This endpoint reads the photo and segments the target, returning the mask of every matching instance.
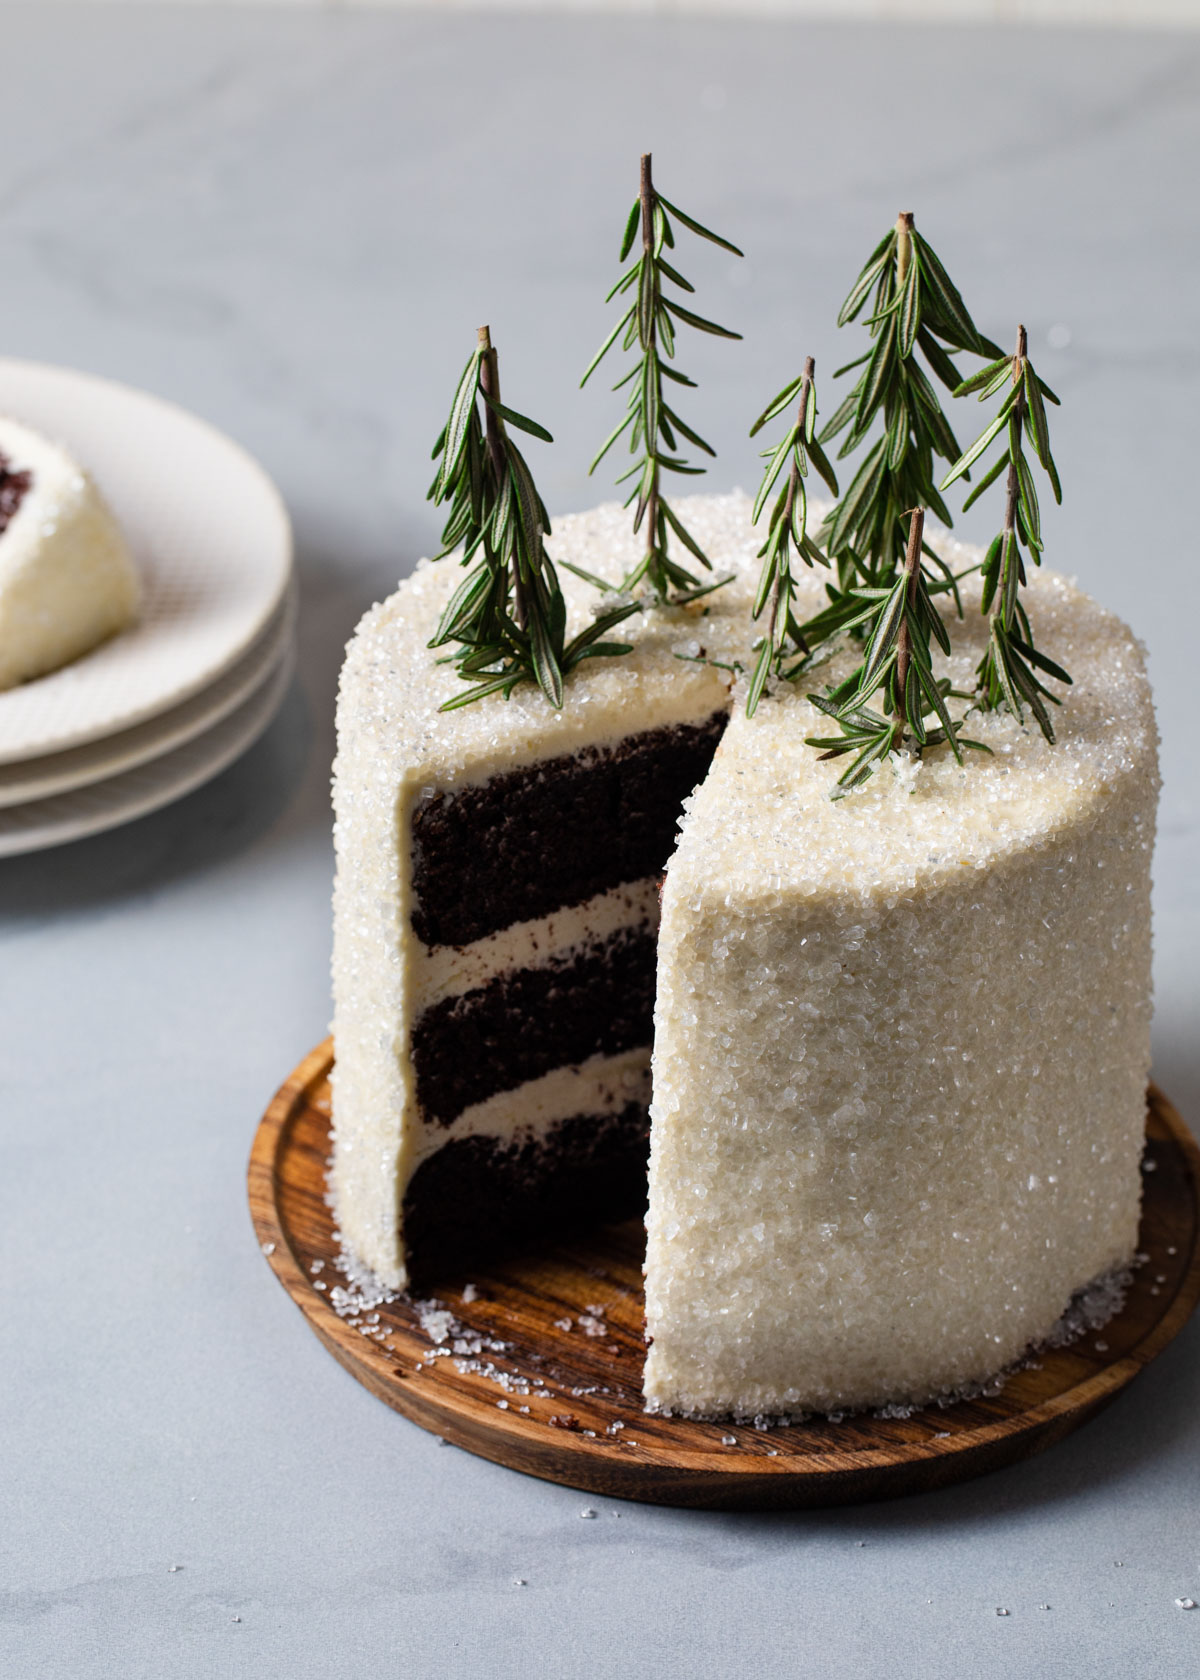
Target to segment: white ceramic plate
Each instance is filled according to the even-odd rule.
[[[273,484],[245,451],[206,422],[167,402],[120,384],[42,364],[0,358],[0,410],[62,442],[95,478],[122,526],[142,578],[145,598],[140,624],[61,670],[0,694],[0,765],[69,749],[130,727],[179,704],[213,683],[248,650],[281,603],[291,572],[292,544],[287,513]]]
[[[0,766],[0,810],[43,799],[110,778],[168,753],[212,728],[245,701],[271,675],[293,643],[296,614],[294,591],[289,590],[282,604],[249,650],[218,680],[187,701],[128,730],[108,736],[102,740],[54,754]]]
[[[257,740],[273,719],[288,689],[295,660],[289,647],[272,675],[240,707],[216,726],[171,753],[103,782],[0,812],[0,858],[52,847],[121,825],[179,799],[220,773]]]

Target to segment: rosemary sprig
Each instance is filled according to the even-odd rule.
[[[859,616],[851,623],[862,626],[865,636],[864,655],[854,672],[823,695],[809,694],[812,704],[839,724],[841,737],[806,737],[808,744],[826,749],[821,756],[829,760],[853,753],[852,762],[839,778],[835,798],[862,784],[891,752],[910,746],[918,751],[947,741],[960,764],[963,746],[980,746],[962,737],[945,704],[952,691],[948,679],[934,677],[932,665],[933,642],[949,655],[950,637],[929,593],[921,561],[925,512],[915,508],[911,511],[906,552],[901,574],[890,587],[854,587],[849,593],[859,602]],[[882,689],[884,713],[871,708],[869,702]]]
[[[519,682],[536,682],[553,708],[562,708],[564,677],[585,658],[627,653],[631,645],[601,640],[607,631],[639,608],[629,601],[598,615],[589,627],[566,643],[566,609],[557,575],[543,544],[551,524],[527,464],[508,433],[509,426],[549,442],[554,440],[544,428],[501,403],[497,355],[487,326],[479,328],[477,345],[458,383],[448,420],[431,452],[440,465],[427,497],[437,505],[450,503],[438,560],[462,546],[461,566],[470,569],[445,609],[429,647],[458,644],[450,659],[461,677],[475,686],[444,703],[442,711],[454,710],[498,691],[507,699]]]
[[[819,435],[822,445],[845,433],[838,459],[847,457],[865,443],[879,419],[883,427],[863,457],[847,489],[822,526],[817,540],[838,566],[838,588],[830,587],[831,607],[803,627],[811,646],[844,629],[856,616],[855,602],[846,598],[853,585],[890,589],[905,561],[904,517],[911,507],[929,508],[948,527],[953,521],[935,483],[934,456],[953,462],[961,452],[932,384],[916,356],[919,349],[935,378],[954,391],[962,381],[949,351],[999,356],[999,349],[979,333],[961,297],[933,249],[915,229],[912,212],[904,212],[874,250],[841,307],[839,327],[857,319],[871,299],[867,320],[873,343],[863,355],[836,372],[835,378],[861,367],[857,383]],[[953,577],[930,546],[924,546],[931,588],[957,591]]]
[[[712,564],[672,509],[660,486],[663,472],[695,476],[706,469],[689,463],[679,452],[678,435],[709,456],[716,456],[712,447],[689,426],[665,399],[663,381],[694,388],[696,382],[667,363],[674,359],[678,324],[731,340],[742,336],[692,312],[662,290],[665,281],[691,295],[695,289],[664,256],[676,244],[671,216],[700,237],[740,257],[740,249],[703,226],[658,194],[652,182],[651,153],[641,157],[640,189],[627,220],[618,260],[624,264],[641,229],[641,253],[612,288],[605,300],[635,294],[580,380],[582,387],[620,337],[624,351],[640,348],[640,358],[612,389],[630,386],[626,413],[589,466],[592,474],[616,441],[628,430],[630,452],[636,459],[616,482],[634,481],[625,505],[635,504],[634,533],[646,528],[644,553],[620,586],[630,592],[645,580],[656,599],[672,599],[672,590],[694,594],[701,581],[667,553],[669,533],[709,571]]]
[[[814,358],[806,358],[802,373],[775,396],[750,429],[751,438],[783,411],[799,392],[797,418],[779,444],[762,452],[768,463],[753,509],[752,522],[756,525],[785,464],[789,464],[788,475],[771,511],[767,536],[758,556],[764,560],[752,613],[756,621],[770,602],[767,625],[750,682],[746,704],[747,716],[753,716],[771,669],[780,675],[782,664],[794,653],[808,655],[809,648],[794,612],[795,582],[792,572],[793,553],[811,567],[816,562],[828,567],[830,562],[807,534],[807,500],[805,484],[809,458],[834,495],[838,494],[837,478],[814,434],[817,411]]]
[[[1036,457],[1049,478],[1056,502],[1061,503],[1061,483],[1051,454],[1044,399],[1058,406],[1059,400],[1037,374],[1028,358],[1026,328],[1019,325],[1014,355],[1001,356],[960,385],[956,394],[978,391],[981,402],[1010,385],[995,417],[944,478],[943,489],[968,472],[999,436],[1006,439],[1002,452],[964,502],[964,512],[1008,467],[1004,527],[989,546],[982,569],[982,612],[990,615],[988,646],[977,670],[977,705],[985,711],[1004,707],[1021,720],[1027,703],[1048,742],[1056,738],[1045,702],[1061,703],[1039,678],[1039,672],[1070,685],[1068,672],[1035,648],[1028,616],[1018,592],[1027,580],[1022,548],[1040,566],[1043,547],[1040,513],[1033,476],[1021,444],[1027,429]]]

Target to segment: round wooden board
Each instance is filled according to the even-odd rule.
[[[305,1059],[277,1093],[260,1125],[249,1164],[249,1197],[257,1235],[275,1273],[333,1355],[374,1394],[418,1424],[463,1448],[523,1472],[599,1494],[665,1504],[722,1508],[800,1507],[850,1503],[924,1491],[975,1476],[1035,1454],[1068,1434],[1115,1397],[1181,1329],[1200,1295],[1200,1152],[1177,1112],[1153,1085],[1149,1091],[1140,1266],[1122,1312],[1105,1326],[1011,1374],[997,1394],[892,1419],[866,1413],[767,1430],[646,1415],[642,1408],[642,1229],[638,1222],[599,1228],[579,1241],[444,1281],[433,1300],[395,1299],[351,1314],[336,1290],[347,1287],[326,1194],[332,1045],[328,1040]]]

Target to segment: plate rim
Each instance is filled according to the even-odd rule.
[[[236,675],[236,684],[213,706],[195,713],[185,723],[171,722],[177,713],[203,699],[207,689],[126,730],[117,730],[94,741],[35,759],[0,765],[0,817],[23,806],[86,788],[142,767],[193,741],[229,717],[268,681],[294,641],[298,618],[298,597],[293,583],[257,640],[243,655],[243,662],[255,655],[257,642],[263,644],[255,664],[239,675],[236,664],[206,688],[215,688]],[[75,752],[101,751],[106,743],[140,730],[161,728],[161,735],[153,734],[131,756],[62,772],[69,780],[53,782],[47,770],[42,771],[44,785],[38,791],[9,797],[3,783],[6,772],[19,770],[22,764],[52,763]]]
[[[281,492],[264,467],[246,447],[217,425],[180,403],[124,381],[69,366],[13,356],[0,356],[0,384],[7,368],[63,380],[75,380],[155,406],[205,432],[237,458],[264,495],[264,505],[269,504],[281,543],[277,584],[265,609],[236,642],[231,642],[225,654],[194,679],[172,690],[162,702],[150,700],[119,715],[119,721],[92,726],[84,725],[68,733],[45,737],[17,750],[0,746],[0,767],[89,744],[134,726],[194,697],[199,691],[220,679],[249,648],[280,604],[295,572],[295,542],[291,519]],[[91,655],[115,644],[125,632],[117,633],[67,665],[75,667],[86,662]],[[43,679],[35,678],[17,689],[27,689]],[[80,462],[86,473],[94,470],[86,460]],[[0,703],[5,694],[16,690],[0,691]],[[1,398],[0,412],[7,412]]]
[[[140,819],[188,796],[223,772],[254,745],[275,719],[289,690],[296,668],[295,649],[288,645],[272,670],[238,708],[204,732],[160,757],[109,778],[112,782],[156,768],[164,773],[159,781],[127,803],[56,824],[50,818],[44,827],[5,835],[0,810],[0,860],[27,855],[85,839]],[[228,727],[231,732],[216,752],[173,778],[166,773],[175,754],[189,752],[211,735]],[[79,788],[30,802],[30,806],[67,799],[88,789]],[[241,716],[244,723],[240,729],[231,728]],[[9,811],[21,811],[28,807],[12,806]],[[88,786],[102,789],[103,780]]]

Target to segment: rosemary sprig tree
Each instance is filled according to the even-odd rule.
[[[799,558],[810,567],[816,562],[828,567],[829,561],[807,534],[807,499],[805,483],[809,459],[836,497],[838,490],[836,476],[814,434],[817,412],[814,358],[807,357],[802,374],[788,384],[771,402],[749,430],[752,438],[799,395],[796,419],[779,444],[762,452],[768,462],[753,510],[752,522],[756,524],[785,465],[789,472],[772,508],[765,542],[758,555],[764,562],[753,607],[753,619],[757,620],[769,604],[768,620],[747,693],[746,714],[753,717],[770,671],[783,674],[782,667],[794,653],[805,657],[810,650],[794,611],[795,581],[792,570],[793,558]]]
[[[934,457],[955,462],[961,451],[918,355],[919,350],[935,379],[954,392],[962,380],[950,351],[995,357],[1001,350],[979,333],[959,293],[933,249],[915,228],[912,212],[904,212],[874,250],[841,307],[839,327],[856,320],[871,301],[866,321],[873,342],[867,352],[835,373],[835,378],[861,367],[858,381],[819,435],[823,446],[845,433],[838,459],[854,454],[880,425],[847,489],[822,526],[817,541],[838,567],[838,588],[830,587],[831,605],[803,628],[812,647],[847,627],[859,614],[852,586],[890,589],[906,559],[905,514],[914,506],[930,509],[947,527],[953,522],[935,481]],[[952,575],[927,544],[930,585],[936,590],[955,588]]]
[[[853,754],[852,761],[839,778],[835,798],[862,784],[891,752],[907,747],[917,750],[947,741],[960,764],[963,747],[980,745],[962,737],[945,704],[952,691],[948,679],[934,677],[932,665],[933,642],[948,654],[951,646],[947,629],[931,598],[921,562],[925,511],[916,508],[910,514],[906,552],[900,575],[890,587],[856,587],[850,592],[859,605],[859,616],[851,622],[865,631],[864,655],[858,666],[843,682],[823,695],[809,694],[812,704],[839,724],[840,738],[807,737],[807,744],[825,749],[822,756],[830,760]],[[882,689],[882,712],[868,704]]]
[[[669,364],[674,359],[678,325],[725,338],[737,339],[741,336],[693,312],[663,290],[665,282],[690,295],[695,289],[666,257],[676,244],[671,217],[700,237],[738,256],[743,254],[735,245],[695,221],[659,194],[652,182],[651,153],[642,155],[639,194],[630,211],[620,249],[621,264],[629,257],[640,229],[641,251],[605,299],[634,295],[582,377],[582,387],[620,337],[624,351],[639,350],[638,360],[612,389],[630,386],[626,413],[589,466],[592,474],[618,439],[628,431],[633,463],[616,482],[634,481],[625,506],[635,505],[634,532],[645,532],[643,553],[620,587],[631,592],[644,582],[659,600],[671,599],[673,590],[692,596],[702,582],[668,553],[669,533],[709,571],[712,564],[673,510],[662,488],[662,474],[697,475],[706,469],[689,463],[678,450],[680,437],[711,458],[716,451],[688,425],[666,399],[663,382],[694,388],[696,382]]]
[[[630,645],[603,641],[606,631],[638,608],[627,602],[598,615],[590,626],[567,643],[565,604],[556,572],[543,544],[551,523],[526,462],[509,435],[509,426],[551,443],[549,431],[501,403],[497,355],[487,326],[479,328],[476,347],[458,383],[448,420],[431,452],[440,465],[427,497],[437,505],[450,503],[438,560],[462,546],[461,564],[468,572],[443,613],[429,647],[457,646],[449,661],[472,687],[447,701],[441,710],[452,710],[499,691],[507,699],[519,682],[536,682],[553,708],[562,708],[564,677],[585,658],[627,653]]]
[[[1061,503],[1061,484],[1050,450],[1045,401],[1058,405],[1060,400],[1038,376],[1028,357],[1026,328],[1019,325],[1014,355],[1001,356],[960,385],[956,394],[978,391],[981,402],[1009,385],[996,416],[943,479],[943,489],[968,472],[998,437],[1006,440],[998,457],[964,503],[964,511],[1007,470],[1004,526],[988,548],[982,570],[982,612],[990,614],[988,646],[977,670],[977,704],[984,711],[1004,707],[1021,720],[1027,703],[1048,742],[1055,736],[1045,702],[1061,703],[1040,679],[1038,672],[1070,685],[1068,672],[1035,648],[1029,618],[1018,591],[1027,581],[1023,550],[1040,566],[1043,547],[1040,513],[1032,471],[1023,451],[1023,437],[1027,431],[1036,456],[1050,482],[1056,502]]]

